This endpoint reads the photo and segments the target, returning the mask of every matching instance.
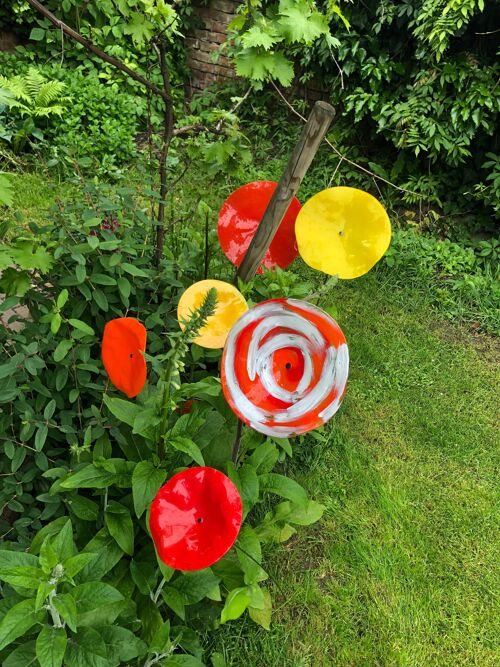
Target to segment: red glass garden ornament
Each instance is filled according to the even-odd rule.
[[[130,398],[137,396],[146,383],[147,371],[145,359],[142,353],[146,348],[147,331],[143,324],[133,318],[115,318],[105,325],[102,343],[102,359],[107,373],[111,381],[116,388],[122,391]]]
[[[277,182],[269,181],[256,181],[247,184],[234,191],[225,201],[220,212],[218,222],[218,235],[220,244],[224,253],[233,264],[239,266],[257,229],[266,208],[277,186]],[[262,260],[261,265],[267,269],[276,267],[285,268],[297,257],[298,253],[295,235],[295,220],[301,208],[300,202],[294,197],[286,213],[274,238]],[[260,267],[258,273],[263,273]]]
[[[192,467],[173,476],[158,492],[152,503],[150,513],[150,530],[159,558],[166,564],[175,569],[189,571],[202,569],[210,566],[224,556],[234,543],[238,535],[242,521],[242,502],[236,487],[228,477],[218,470],[208,467]]]
[[[348,348],[344,334],[335,320],[319,308],[307,302],[293,299],[273,299],[258,304],[246,312],[231,329],[225,345],[222,361],[222,386],[227,401],[239,418],[256,430],[269,436],[286,437],[300,434],[318,427],[327,422],[339,408],[346,390],[349,364]]]

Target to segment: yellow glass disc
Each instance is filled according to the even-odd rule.
[[[391,225],[386,211],[377,199],[368,193],[358,189],[349,187],[334,187],[322,191],[315,195],[305,203],[297,216],[295,230],[299,252],[304,261],[313,268],[331,275],[336,275],[342,279],[352,279],[367,273],[382,257],[390,244],[391,234]]]
[[[217,304],[214,314],[208,318],[206,326],[201,329],[198,337],[194,338],[193,342],[203,347],[214,349],[223,348],[229,331],[243,313],[248,310],[248,306],[242,294],[232,285],[222,281],[209,279],[193,283],[181,296],[177,311],[177,318],[182,329],[185,329],[181,321],[190,319],[192,313],[201,306],[208,291],[212,288],[217,289]]]

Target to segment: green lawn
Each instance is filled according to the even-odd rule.
[[[223,627],[216,639],[229,664],[267,667],[382,666],[456,667],[460,665],[497,666],[499,628],[495,613],[495,601],[498,524],[495,515],[495,465],[498,461],[498,440],[495,429],[498,346],[492,339],[474,338],[458,327],[442,323],[413,293],[378,284],[380,277],[375,272],[359,280],[343,284],[330,295],[349,343],[351,359],[350,381],[343,406],[333,422],[326,447],[311,440],[296,449],[292,474],[328,507],[322,523],[299,532],[297,538],[272,550],[267,559],[268,570],[279,585],[271,585],[276,608],[269,634],[247,621]]]

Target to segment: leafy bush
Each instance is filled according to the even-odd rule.
[[[51,212],[51,225],[16,230],[15,242],[0,247],[0,261],[4,267],[0,289],[10,295],[0,308],[3,312],[21,300],[29,309],[30,317],[18,334],[0,328],[0,339],[6,360],[0,365],[0,494],[1,520],[0,575],[4,599],[0,606],[0,660],[8,667],[28,664],[36,658],[42,667],[65,664],[69,667],[133,665],[203,665],[200,635],[247,612],[255,622],[268,629],[272,606],[262,562],[262,544],[286,541],[298,527],[319,520],[323,507],[308,498],[299,484],[272,470],[292,452],[288,440],[273,440],[245,428],[237,461],[230,460],[237,420],[223,398],[217,370],[220,353],[190,345],[189,328],[181,333],[174,312],[183,287],[202,277],[204,252],[203,235],[186,227],[171,234],[160,271],[151,270],[150,220],[134,202],[132,188],[118,188],[116,197],[109,190],[86,187],[84,202],[61,204]],[[194,463],[221,468],[240,490],[246,519],[234,549],[210,568],[196,572],[175,572],[158,561],[148,530],[147,509],[160,485],[173,473]],[[100,339],[107,320],[128,314],[138,317],[148,329],[149,383],[135,402],[124,400],[109,385],[100,360]],[[291,296],[305,293],[301,281],[282,272],[259,279],[259,300],[283,288]],[[283,500],[275,506],[269,502],[277,496]],[[255,294],[250,284],[247,295]]]
[[[95,71],[87,74],[80,71],[61,70],[63,81],[67,81],[67,91],[71,98],[71,105],[66,114],[49,128],[47,135],[54,156],[67,157],[79,161],[86,168],[91,168],[94,173],[106,173],[121,166],[132,159],[136,154],[136,138],[140,125],[140,118],[145,113],[146,105],[144,98],[119,91],[108,85],[101,83]]]

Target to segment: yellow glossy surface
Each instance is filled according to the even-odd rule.
[[[180,326],[184,329],[182,320],[188,320],[195,309],[200,307],[208,291],[212,288],[217,289],[217,303],[215,312],[207,321],[206,326],[201,329],[198,337],[192,341],[203,347],[214,349],[223,348],[229,331],[242,314],[248,310],[248,306],[242,294],[232,285],[222,281],[209,279],[197,282],[190,286],[182,295],[178,304],[177,315]]]
[[[297,216],[295,230],[299,252],[304,261],[313,268],[331,275],[336,275],[342,279],[352,279],[367,273],[382,257],[390,244],[391,234],[391,227],[388,215],[384,208],[375,197],[359,189],[347,187],[335,187],[321,191],[305,203]]]

